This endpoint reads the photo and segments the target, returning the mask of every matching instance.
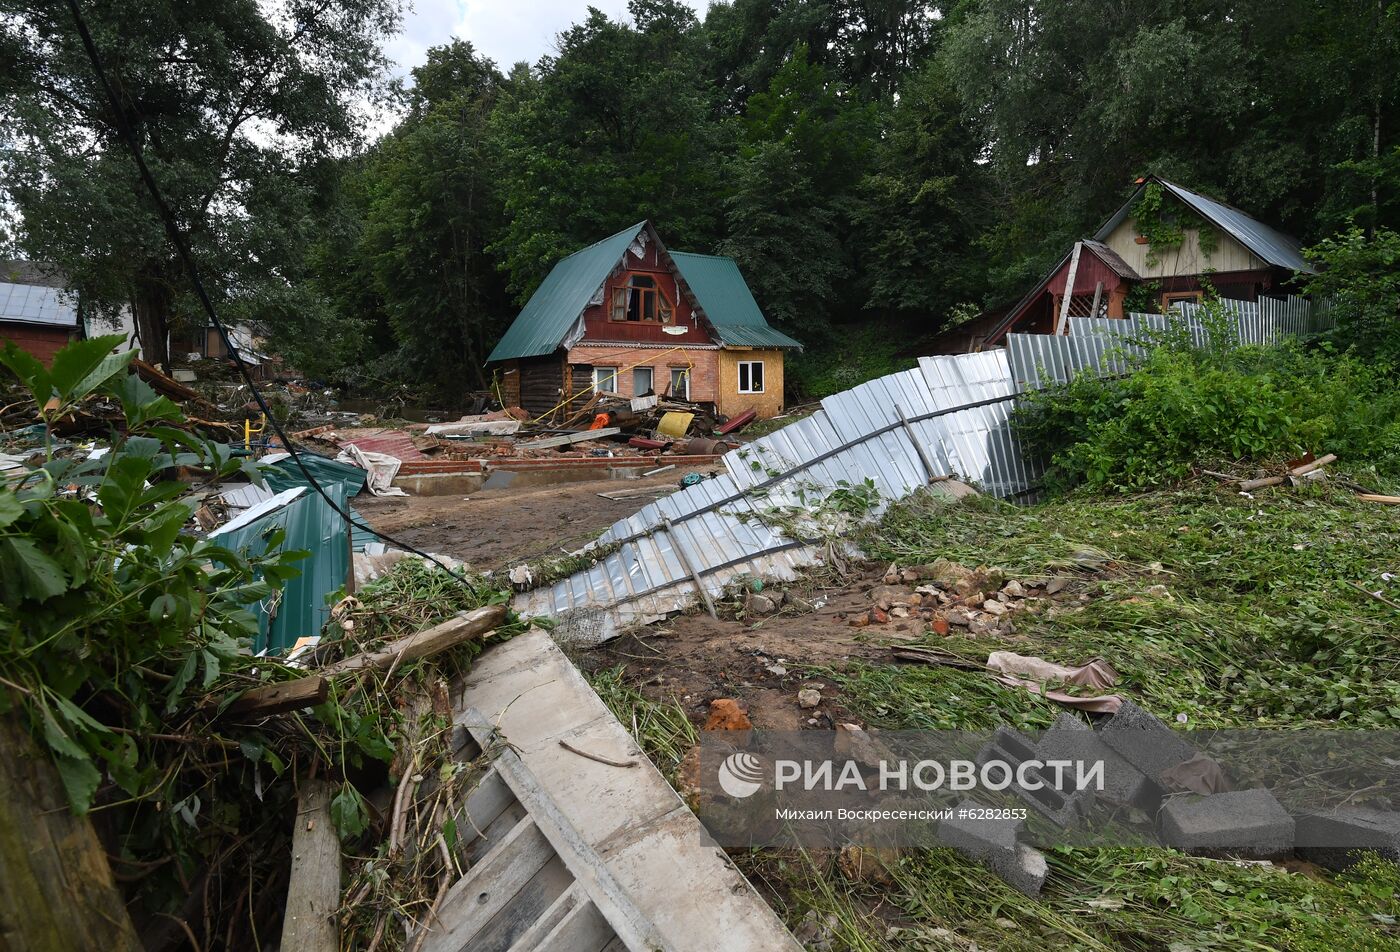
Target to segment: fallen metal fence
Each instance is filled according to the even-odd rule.
[[[560,638],[589,642],[604,641],[632,624],[682,610],[696,599],[716,596],[738,578],[753,576],[787,581],[825,556],[820,546],[782,532],[771,514],[809,511],[836,490],[864,489],[875,496],[870,516],[941,477],[959,477],[1002,499],[1034,496],[1042,463],[1025,452],[1009,424],[1016,397],[1026,390],[1067,381],[1079,373],[1126,373],[1151,336],[1173,326],[1185,329],[1199,347],[1207,343],[1208,330],[1191,308],[1176,316],[1134,314],[1125,319],[1072,318],[1069,336],[1008,334],[1006,348],[981,353],[921,358],[916,368],[882,377],[822,400],[819,411],[722,456],[726,472],[658,500],[610,527],[589,549],[602,553],[596,563],[566,578],[516,596],[514,608],[526,617],[551,616],[561,623]],[[1322,320],[1306,299],[1294,298],[1279,303],[1229,302],[1241,342],[1272,342],[1287,334],[1317,329]]]

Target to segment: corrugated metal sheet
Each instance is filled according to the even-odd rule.
[[[343,518],[318,494],[296,485],[259,504],[209,535],[212,540],[247,557],[266,553],[269,532],[279,527],[285,530],[282,551],[308,551],[310,555],[294,564],[301,574],[287,581],[278,593],[258,605],[259,635],[253,646],[254,651],[282,652],[290,648],[300,636],[319,635],[330,614],[327,596],[345,585],[350,568],[350,554]]]
[[[1186,328],[1198,346],[1206,341],[1206,328],[1190,313],[1182,315],[1131,315],[1125,319],[1071,318],[1069,337],[1009,334],[1006,350],[920,359],[918,368],[889,375],[825,399],[815,413],[723,456],[726,473],[655,502],[610,527],[595,544],[610,553],[593,566],[555,584],[516,596],[515,608],[526,616],[552,616],[563,621],[562,636],[590,642],[608,639],[630,623],[684,609],[696,596],[696,583],[683,565],[690,563],[712,595],[740,576],[753,575],[784,580],[820,559],[824,553],[765,522],[764,515],[781,506],[793,512],[839,489],[870,481],[879,497],[872,516],[937,476],[956,475],[1001,498],[1018,498],[1033,494],[1043,469],[1040,461],[1025,455],[1009,424],[1016,394],[1052,382],[1065,382],[1078,372],[1123,373],[1144,349],[1141,342],[1173,325]],[[1240,337],[1275,340],[1299,327],[1314,329],[1325,320],[1303,299],[1262,304],[1231,302]]]
[[[1314,268],[1302,257],[1300,243],[1293,237],[1285,234],[1235,208],[1187,188],[1154,176],[1140,185],[1133,195],[1094,235],[1095,240],[1102,241],[1131,213],[1131,208],[1150,180],[1158,182],[1208,221],[1225,231],[1265,262],[1278,267],[1310,273],[1316,273]]]
[[[584,309],[646,223],[640,222],[560,260],[532,296],[490,355],[487,362],[551,354],[557,349]]]
[[[672,259],[723,343],[733,346],[784,347],[801,348],[800,343],[770,326],[758,306],[735,261],[728,257],[679,252],[670,252]]]
[[[55,288],[19,283],[0,282],[0,321],[67,327],[76,327],[78,323],[76,300],[71,293]]]

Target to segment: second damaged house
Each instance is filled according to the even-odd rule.
[[[783,410],[783,360],[785,351],[801,348],[801,343],[769,326],[732,258],[667,251],[650,222],[641,222],[558,261],[488,358],[498,371],[504,405],[522,407],[535,417],[582,406],[593,391],[634,398],[655,395],[711,406],[727,417],[753,408],[760,419],[776,416]]]

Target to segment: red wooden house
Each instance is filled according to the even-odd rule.
[[[712,405],[725,416],[753,409],[763,418],[782,412],[784,352],[802,345],[768,325],[731,258],[667,251],[650,222],[642,222],[558,261],[487,359],[499,371],[503,400],[539,415],[598,391],[628,397],[658,394]]]

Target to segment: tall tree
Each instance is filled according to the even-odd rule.
[[[527,297],[557,258],[646,217],[661,223],[666,240],[691,249],[713,246],[720,226],[716,197],[723,189],[717,157],[723,128],[711,121],[715,91],[704,79],[704,39],[691,9],[675,0],[630,0],[631,24],[615,23],[593,8],[584,22],[559,35],[559,55],[543,59],[529,81],[521,76],[503,98],[496,120],[505,153],[504,164],[508,225],[496,244],[510,276],[512,292]]]
[[[0,155],[0,195],[19,215],[19,245],[26,254],[58,264],[94,306],[131,305],[144,351],[163,363],[171,324],[194,310],[153,204],[145,192],[119,133],[119,116],[132,130],[175,214],[179,231],[194,249],[215,295],[241,295],[257,285],[285,283],[289,234],[306,210],[295,182],[305,166],[356,141],[363,125],[355,111],[382,71],[381,42],[399,23],[399,0],[112,0],[80,5],[119,101],[116,113],[98,82],[65,4],[38,0],[0,0],[0,133],[16,147]]]

